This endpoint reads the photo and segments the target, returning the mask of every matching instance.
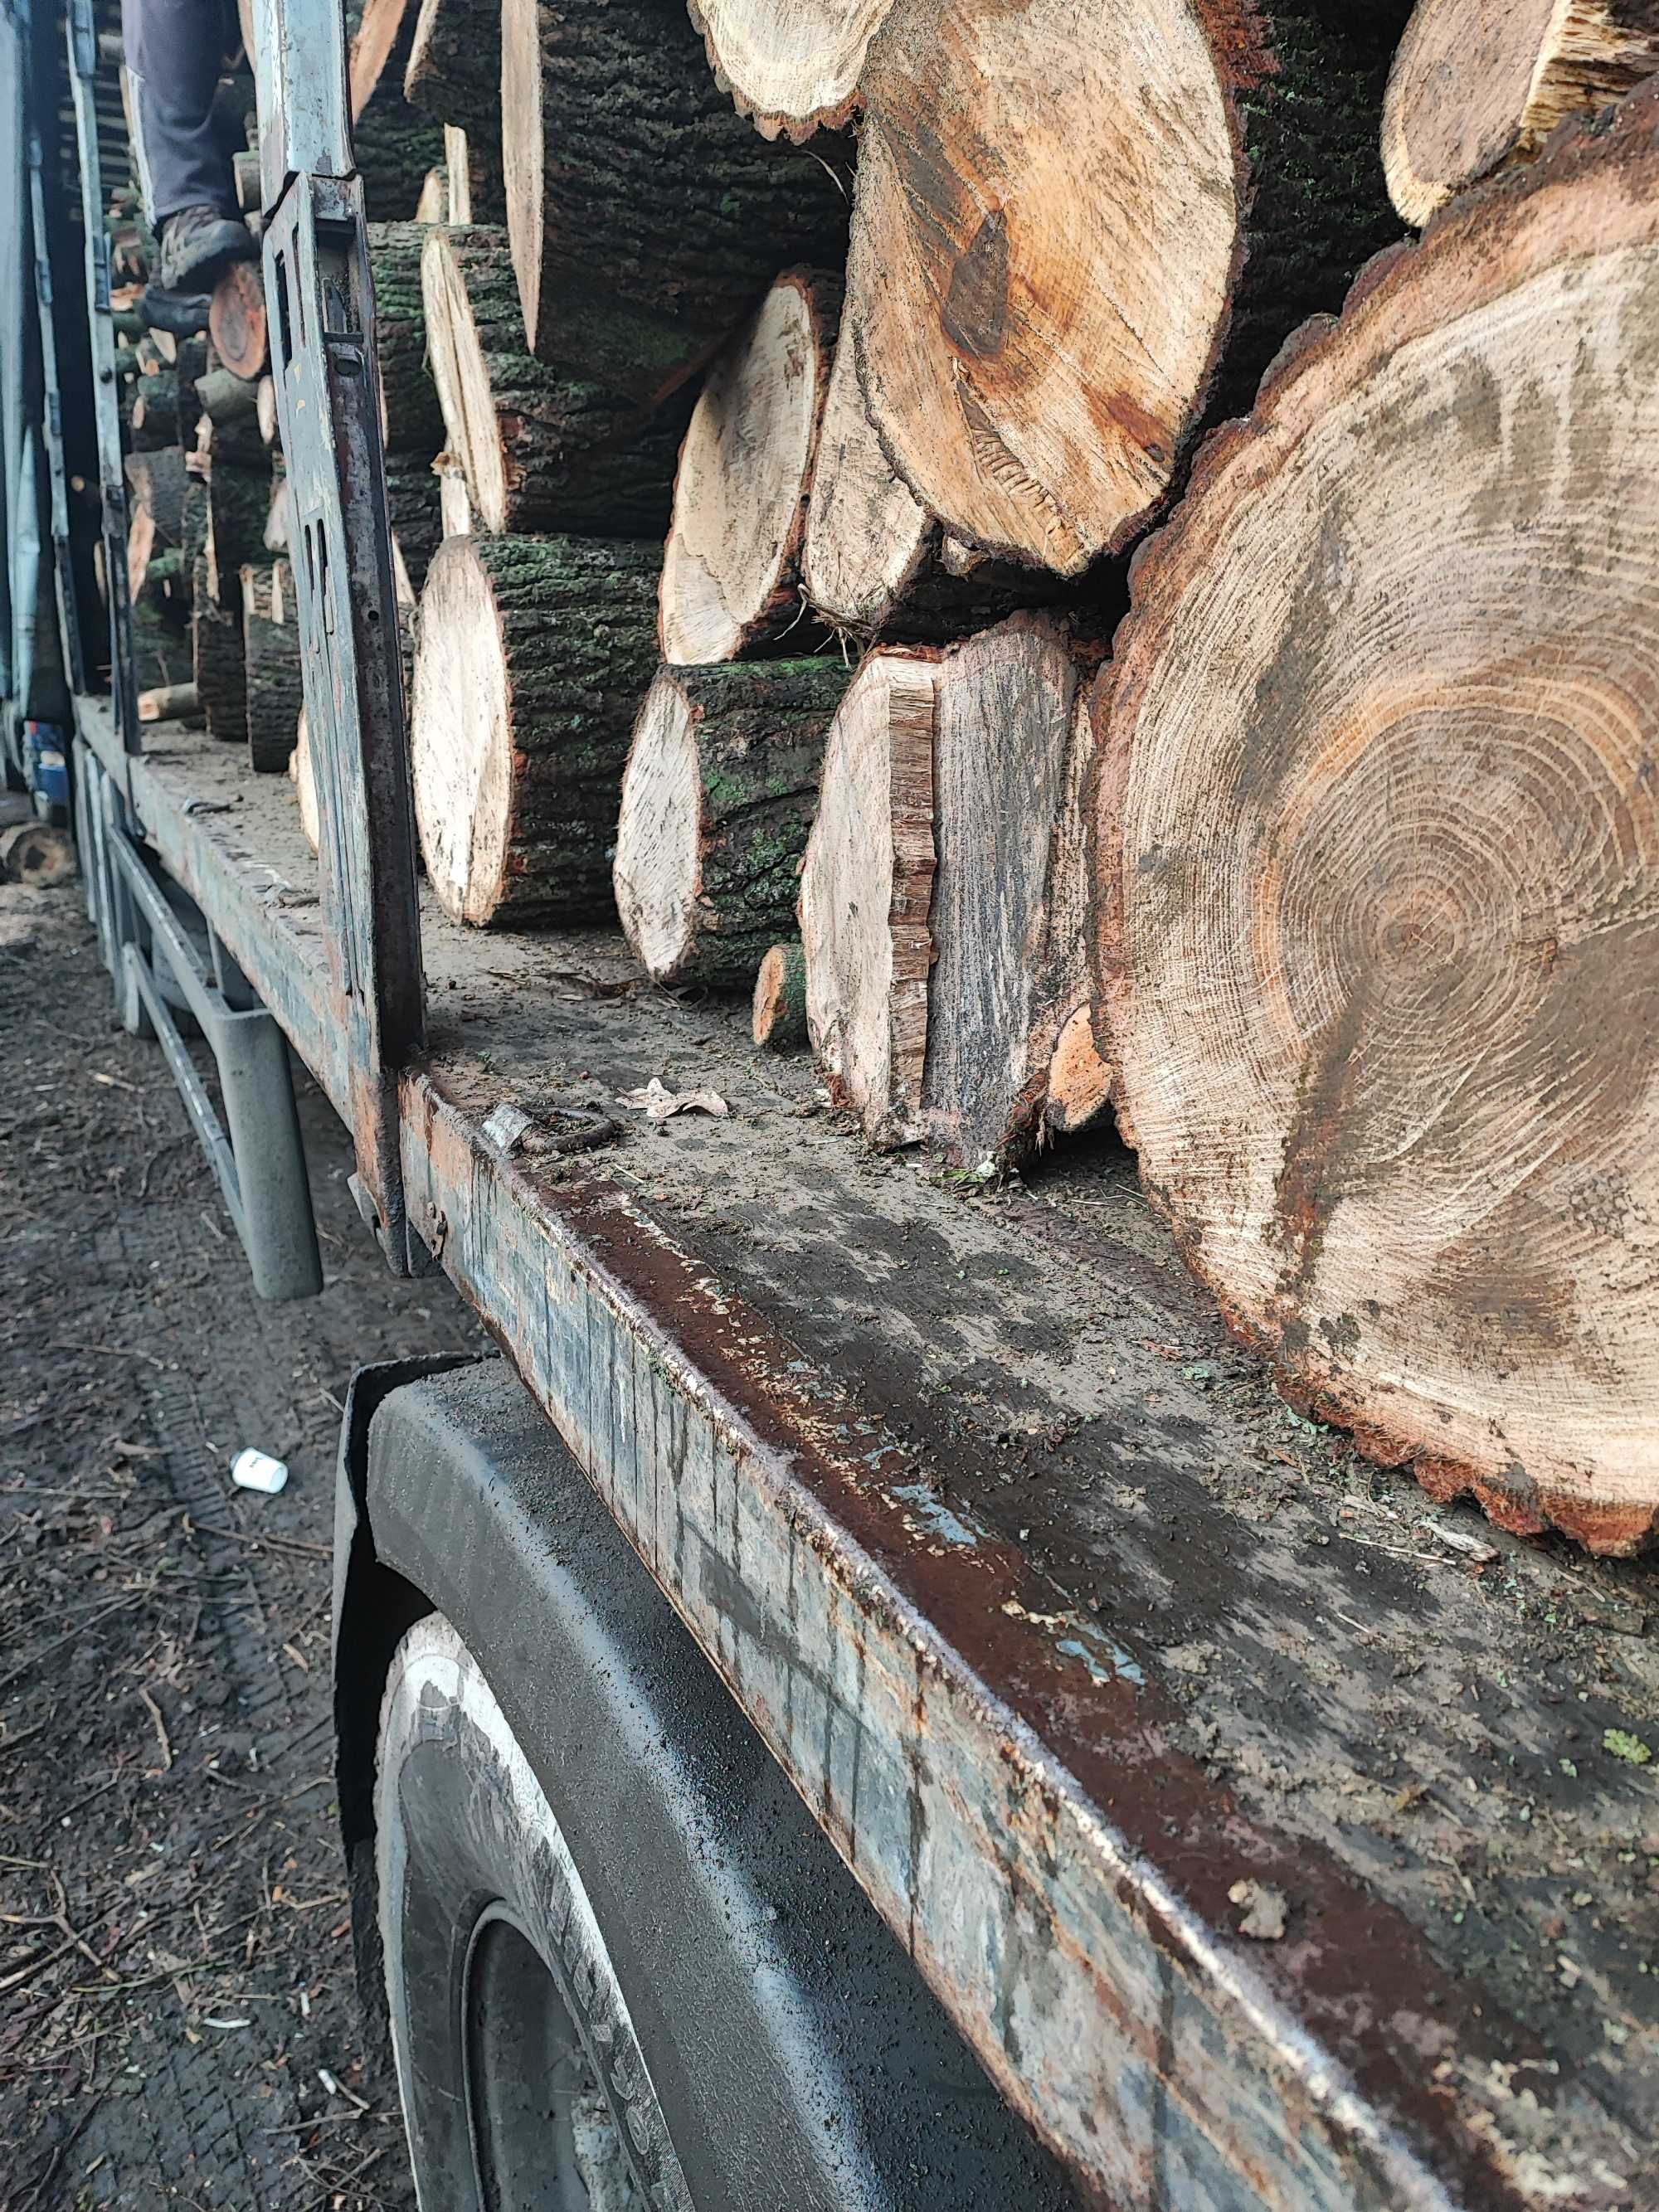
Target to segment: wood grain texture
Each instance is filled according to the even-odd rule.
[[[859,78],[871,38],[892,4],[892,0],[690,0],[690,18],[702,33],[716,80],[764,137],[803,139],[819,127],[846,125],[858,105]]]
[[[1381,142],[1391,198],[1403,219],[1419,228],[1455,194],[1510,162],[1532,160],[1560,123],[1620,95],[1659,67],[1659,0],[1419,0],[1389,71]]]
[[[635,726],[623,784],[613,876],[617,911],[629,944],[654,980],[663,984],[748,988],[763,957],[794,916],[799,867],[816,810],[826,732],[848,681],[838,659],[769,661],[662,669],[653,685]]]
[[[1402,9],[1393,0],[1367,10],[1183,0],[1080,11],[1067,0],[914,0],[890,13],[872,42],[866,69],[847,307],[866,400],[887,455],[927,512],[976,548],[1070,575],[1130,541],[1161,504],[1208,400],[1226,407],[1250,390],[1285,334],[1313,309],[1335,306],[1358,264],[1392,235],[1376,138],[1377,102]]]
[[[798,623],[801,611],[798,576],[841,296],[836,279],[799,269],[778,278],[754,319],[711,368],[691,416],[679,461],[662,576],[659,634],[663,656],[671,665],[692,666],[734,659]]]
[[[855,1114],[872,1143],[892,1146],[921,1135],[922,1077],[928,1022],[928,980],[933,949],[928,921],[934,876],[933,750],[939,676],[938,654],[926,650],[883,647],[866,656],[849,687],[827,739],[819,805],[802,867],[799,913],[807,981],[807,1015],[811,1043],[836,1103]]]
[[[781,1051],[806,1044],[809,1035],[806,1006],[806,974],[804,951],[798,941],[777,943],[767,950],[757,974],[751,1006],[751,1038],[756,1046]]]
[[[269,361],[268,328],[261,274],[258,264],[244,261],[233,263],[219,279],[210,297],[208,331],[222,368],[238,379],[255,382],[266,369]]]
[[[1498,1521],[1526,1531],[1553,1522],[1599,1550],[1629,1551],[1651,1538],[1659,1510],[1659,494],[1650,459],[1659,441],[1659,101],[1645,93],[1540,162],[1476,194],[1361,280],[1342,319],[1288,351],[1249,420],[1210,441],[1177,518],[1146,552],[1103,698],[1101,981],[1109,1000],[1120,1109],[1149,1189],[1238,1333],[1267,1352],[1290,1392],[1444,1497],[1470,1489]]]

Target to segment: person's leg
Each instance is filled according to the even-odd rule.
[[[123,0],[123,36],[143,192],[150,223],[159,231],[167,218],[188,208],[207,207],[234,220],[239,214],[230,162],[214,135],[211,113],[221,68],[225,20],[222,0]]]

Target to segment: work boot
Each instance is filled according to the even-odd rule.
[[[198,204],[167,216],[161,227],[159,249],[151,285],[159,293],[169,295],[191,295],[211,291],[222,270],[234,261],[257,258],[258,247],[242,220],[228,216],[214,207]]]

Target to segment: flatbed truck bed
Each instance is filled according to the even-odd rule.
[[[1007,2097],[1093,2201],[1185,2205],[1651,2204],[1659,2047],[1659,1820],[1650,1771],[1619,1753],[1659,1703],[1650,1568],[1595,1561],[1447,1512],[1285,1407],[1192,1285],[1111,1139],[1073,1144],[1001,1189],[870,1152],[826,1110],[808,1060],[757,1054],[736,1012],[654,990],[615,935],[466,933],[422,898],[428,1045],[398,1080],[398,1141],[410,1224],[487,1325],[741,1708]],[[78,732],[158,864],[188,892],[348,1123],[355,1077],[331,1003],[316,870],[289,792],[198,732],[159,726],[128,754],[104,700],[78,700]],[[650,1080],[717,1092],[731,1110],[653,1125],[621,1099]]]

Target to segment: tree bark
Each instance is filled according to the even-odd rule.
[[[428,227],[414,222],[371,223],[367,228],[375,299],[375,336],[382,390],[382,438],[386,453],[415,453],[428,462],[444,441],[444,418],[428,361],[428,337],[422,278],[422,252]]]
[[[652,687],[635,726],[623,784],[613,875],[617,907],[628,940],[655,981],[738,989],[751,986],[758,963],[795,915],[799,865],[816,809],[826,733],[848,680],[837,661],[793,660],[663,669]]]
[[[844,251],[847,204],[836,180],[814,155],[768,143],[736,114],[712,80],[681,0],[503,0],[502,127],[510,231],[530,349],[544,360],[635,400],[656,400],[708,356],[752,307],[780,267],[801,260],[839,267]]]
[[[827,624],[862,641],[947,643],[992,623],[1018,606],[1054,599],[1062,588],[1050,574],[985,559],[945,537],[940,526],[917,502],[882,451],[859,386],[852,327],[848,325],[836,346],[813,473],[801,562],[801,595]]]
[[[348,7],[346,15],[349,37],[348,82],[350,114],[355,124],[384,82],[392,90],[401,89],[401,68],[394,72],[391,65],[394,52],[401,46],[405,56],[414,36],[413,20],[417,12],[417,0],[363,0]]]
[[[240,571],[246,564],[263,568],[264,537],[270,506],[270,471],[216,461],[210,455],[197,455],[197,466],[206,486],[208,507],[207,556],[212,595],[216,604],[237,605],[236,590]]]
[[[929,923],[937,955],[930,980],[923,1107],[927,1130],[953,1163],[967,1169],[1001,1168],[1031,1151],[1042,1128],[1051,1061],[1065,1021],[1089,993],[1090,848],[1094,738],[1072,636],[1052,617],[1023,614],[949,651],[940,663],[933,772],[937,867]]]
[[[859,79],[870,40],[894,0],[811,0],[810,5],[779,8],[773,0],[689,0],[691,20],[703,36],[710,67],[738,109],[769,139],[783,134],[798,142],[822,126],[838,128],[850,122],[859,105]]]
[[[193,435],[193,421],[181,430],[179,380],[175,369],[161,368],[150,374],[142,374],[133,380],[130,419],[131,447],[134,452],[151,452],[173,447],[182,447]]]
[[[135,692],[144,692],[189,683],[191,677],[191,652],[188,635],[151,606],[140,605],[131,611]]]
[[[675,665],[696,665],[734,659],[800,621],[799,566],[840,302],[837,280],[796,270],[777,279],[754,319],[714,364],[692,415],[680,460],[663,572],[660,633],[664,658]]]
[[[184,510],[186,478],[185,455],[177,447],[126,456],[124,465],[135,510],[144,514],[153,525],[155,536],[163,546],[180,547],[185,535]]]
[[[1122,1120],[1148,1190],[1237,1332],[1270,1358],[1294,1402],[1347,1426],[1373,1457],[1407,1464],[1437,1497],[1468,1489],[1506,1527],[1557,1525],[1600,1551],[1632,1551],[1659,1528],[1659,789],[1651,761],[1659,712],[1659,387],[1650,370],[1659,340],[1659,94],[1650,92],[1455,207],[1361,279],[1341,319],[1285,350],[1250,418],[1207,443],[1180,511],[1138,563],[1133,603],[1103,697],[1100,962]]]
[[[1389,71],[1383,114],[1382,155],[1394,205],[1407,222],[1419,228],[1455,194],[1507,164],[1534,160],[1558,125],[1619,96],[1659,68],[1659,0],[1515,0],[1493,10],[1474,0],[1419,0]]]
[[[198,418],[204,415],[211,427],[210,449],[214,459],[262,468],[268,466],[268,454],[258,422],[258,381],[250,381],[219,367],[201,375],[193,387]],[[191,442],[198,444],[197,420],[191,422]]]
[[[280,591],[274,568],[246,564],[240,574],[248,745],[251,764],[257,773],[283,773],[295,745],[298,715],[303,702],[302,662],[299,629],[291,617],[283,623],[272,618],[273,591]]]
[[[656,669],[654,611],[657,562],[654,552],[628,542],[474,536],[445,541],[433,562],[420,609],[411,719],[411,755],[416,817],[428,878],[447,913],[464,922],[590,921],[611,911],[611,864],[618,788],[635,712]]]
[[[878,648],[863,661],[842,702],[827,738],[819,805],[802,866],[799,911],[807,982],[807,1015],[811,1040],[836,1103],[856,1114],[873,1143],[906,1142],[920,1135],[932,941],[927,925],[934,873],[933,763],[939,656],[921,649]]]
[[[781,1051],[807,1043],[806,975],[804,951],[797,941],[774,944],[764,955],[757,975],[751,1008],[751,1037],[757,1046]]]
[[[524,533],[557,528],[568,533],[661,538],[670,519],[675,466],[689,410],[678,398],[648,416],[635,404],[554,370],[528,354],[507,240],[502,229],[428,231],[422,261],[433,371],[451,451],[460,458],[482,526],[495,532]]]
[[[432,557],[442,536],[441,487],[429,458],[417,453],[398,453],[386,456],[386,475],[389,521],[403,556],[415,595],[422,590]]]
[[[345,21],[352,40],[351,99],[353,154],[364,188],[365,209],[370,222],[404,222],[414,219],[428,172],[443,165],[442,124],[409,105],[402,87],[417,13],[409,0],[387,0],[380,6],[372,0],[368,7],[348,5]]]
[[[1066,0],[912,0],[887,16],[867,55],[847,307],[866,397],[884,449],[927,513],[977,550],[1072,575],[1129,542],[1162,504],[1207,404],[1230,413],[1247,398],[1285,334],[1313,309],[1334,306],[1358,264],[1392,235],[1375,126],[1401,0],[1346,11],[1311,0],[1239,9],[1236,0],[1152,0],[1151,6],[1078,10]]]
[[[268,326],[259,264],[244,261],[232,264],[215,285],[209,308],[209,333],[222,369],[244,380],[256,381],[267,368],[269,358]]]
[[[407,100],[444,123],[499,143],[501,107],[501,10],[495,0],[421,0],[405,70],[403,88]]]
[[[242,624],[240,615],[216,607],[210,592],[205,556],[195,562],[191,635],[192,678],[208,732],[216,738],[242,741],[247,737],[246,696]]]

